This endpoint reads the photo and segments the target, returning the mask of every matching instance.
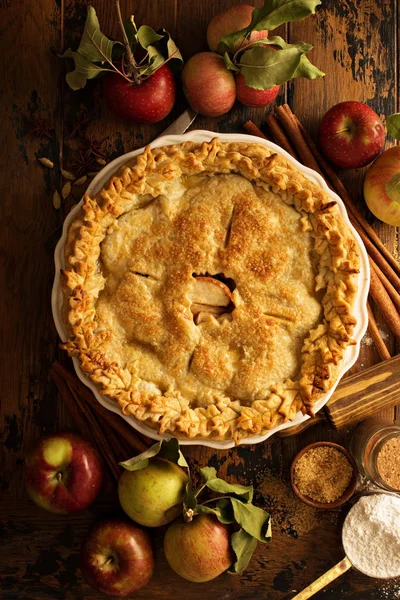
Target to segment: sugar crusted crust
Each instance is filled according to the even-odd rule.
[[[146,151],[121,169],[94,199],[85,196],[81,212],[69,227],[65,251],[64,289],[65,295],[64,318],[71,337],[63,346],[71,356],[78,356],[82,368],[103,394],[118,402],[124,414],[131,415],[155,429],[185,438],[234,439],[263,434],[277,425],[294,418],[299,410],[312,415],[314,403],[327,392],[336,380],[356,322],[353,312],[359,266],[357,245],[333,200],[286,160],[256,143],[220,143],[217,138],[206,144],[185,143]],[[232,294],[234,309],[228,318],[209,315],[196,325],[189,306],[194,274],[218,274],[234,279],[236,287]]]

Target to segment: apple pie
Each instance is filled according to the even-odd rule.
[[[359,249],[334,200],[281,156],[256,143],[222,143],[217,139],[200,144],[190,142],[153,149],[148,148],[119,171],[93,199],[86,195],[81,210],[70,225],[65,246],[64,293],[63,315],[70,337],[63,347],[80,361],[81,368],[97,386],[100,393],[116,401],[125,415],[131,415],[162,433],[167,432],[179,438],[228,440],[263,434],[301,412],[313,415],[313,406],[337,380],[347,345],[353,344],[352,334],[356,321],[353,312],[359,269]]]

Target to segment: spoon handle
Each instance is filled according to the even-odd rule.
[[[345,558],[317,579],[306,588],[294,597],[293,596],[292,600],[306,600],[312,596],[331,582],[344,573],[352,567],[350,560],[346,557]]]

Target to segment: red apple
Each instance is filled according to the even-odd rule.
[[[210,52],[202,52],[191,57],[186,63],[182,72],[182,81],[184,92],[189,103],[193,109],[203,115],[213,117],[222,115],[229,111],[232,107],[235,101],[236,95],[235,79],[233,73],[226,68],[222,56],[216,53]]]
[[[264,90],[258,90],[246,85],[244,77],[241,73],[237,73],[236,79],[237,99],[243,104],[250,107],[255,107],[255,108],[267,106],[275,100],[280,90],[280,86],[276,85],[271,88]]]
[[[211,51],[216,51],[222,37],[245,28],[250,24],[254,7],[247,4],[237,4],[226,9],[215,15],[208,25],[207,32],[207,43]],[[257,32],[252,32],[250,39],[244,42],[242,37],[235,43],[235,51],[241,46],[244,47],[251,42],[268,37],[268,30],[264,30]]]
[[[78,511],[87,507],[93,502],[101,488],[102,482],[103,466],[99,455],[90,443],[79,436],[71,433],[58,433],[41,438],[30,451],[25,460],[25,472],[26,488],[30,497],[38,506],[55,513],[67,514]]]
[[[164,550],[167,561],[173,570],[184,579],[195,582],[204,582],[212,580],[228,569],[234,561],[233,551],[230,542],[230,530],[228,526],[221,523],[213,515],[198,515],[189,523],[176,522],[169,526],[164,539]]]
[[[120,520],[109,519],[96,524],[86,537],[81,550],[81,569],[86,582],[95,589],[105,594],[116,596],[127,596],[146,585],[150,580],[154,571],[154,559],[150,537],[146,531],[130,523]]]
[[[122,77],[115,73],[107,74],[103,80],[103,94],[108,107],[120,118],[130,123],[137,124],[152,124],[160,121],[168,115],[174,106],[176,94],[176,87],[174,77],[168,65],[163,65],[147,78],[138,84],[128,82]]]
[[[396,146],[386,150],[374,163],[368,170],[364,183],[364,197],[370,211],[380,220],[390,225],[396,226],[400,226],[400,146]]]
[[[187,474],[177,465],[167,460],[155,457],[150,460],[148,466],[142,469],[133,471],[125,470],[120,478],[118,486],[118,493],[121,506],[129,517],[142,525],[149,527],[157,527],[167,524],[183,513],[183,501],[188,480]]]
[[[364,103],[353,101],[338,103],[326,113],[322,120],[319,131],[319,144],[324,154],[337,166],[345,168],[359,168],[365,166],[377,157],[383,149],[385,138],[385,131],[383,123],[377,114]]]

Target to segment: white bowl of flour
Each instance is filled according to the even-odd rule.
[[[350,510],[343,525],[342,538],[343,547],[348,558],[354,567],[366,575],[376,578],[393,578],[400,575],[400,496],[389,494],[380,493],[362,497]]]

